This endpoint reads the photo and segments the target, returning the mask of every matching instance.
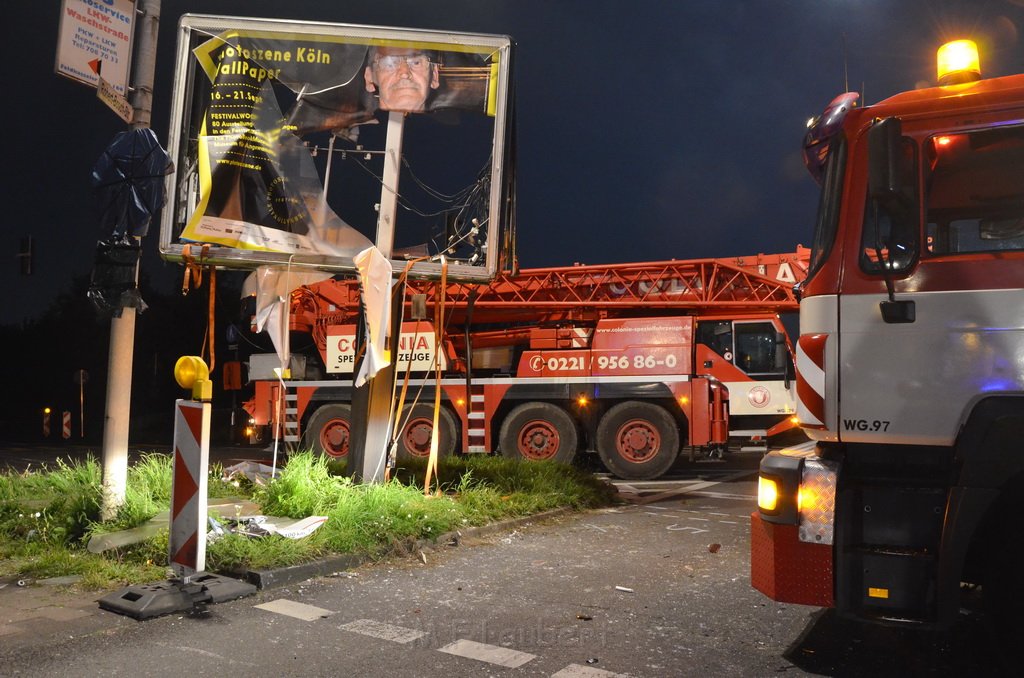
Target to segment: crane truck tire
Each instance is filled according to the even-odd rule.
[[[656,478],[664,474],[675,462],[680,448],[678,427],[672,416],[661,406],[647,402],[627,401],[613,406],[602,417],[596,430],[596,447],[602,461],[611,473],[620,478],[630,480],[646,480]]]
[[[320,406],[309,419],[304,429],[303,440],[304,446],[316,453],[332,459],[345,459],[349,452],[351,410],[349,404],[331,403]]]
[[[429,457],[430,443],[433,426],[433,408],[425,404],[407,404],[403,408],[399,424],[403,427],[398,437],[397,454],[398,461]],[[441,407],[438,416],[439,435],[438,442],[438,458],[444,458],[454,453],[458,439],[458,430],[454,416],[447,408]]]
[[[499,446],[502,455],[507,458],[529,461],[540,461],[549,460],[567,464],[572,463],[577,451],[579,438],[575,422],[566,411],[554,404],[543,402],[532,402],[517,405],[503,421],[499,435]]]

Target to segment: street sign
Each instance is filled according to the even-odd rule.
[[[116,113],[125,122],[131,124],[134,116],[134,110],[130,102],[123,96],[116,91],[111,84],[106,81],[102,76],[98,79],[97,97]]]
[[[55,71],[59,74],[93,86],[99,86],[100,73],[110,83],[115,92],[123,96],[128,90],[132,43],[134,34],[135,4],[132,0],[62,0],[61,15],[56,54]]]

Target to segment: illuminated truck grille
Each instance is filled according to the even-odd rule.
[[[799,490],[798,503],[800,520],[799,527],[799,539],[804,542],[832,545],[834,535],[834,517],[838,463],[832,461],[817,459],[809,459],[804,462]]]

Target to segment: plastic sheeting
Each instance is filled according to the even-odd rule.
[[[154,132],[148,127],[119,132],[97,161],[92,171],[91,181],[100,204],[100,225],[105,238],[112,241],[132,237],[146,236],[151,220],[164,204],[164,178],[173,168],[167,152],[161,147]]]
[[[331,278],[332,274],[318,271],[300,270],[291,270],[286,267],[270,266],[262,266],[249,275],[243,286],[242,296],[255,296],[256,300],[255,322],[257,331],[268,331],[283,367],[288,365],[290,349],[287,345],[286,334],[288,330],[287,314],[291,290]]]
[[[360,387],[380,370],[389,365],[391,361],[387,346],[387,335],[389,327],[391,306],[390,299],[393,272],[391,263],[375,246],[360,252],[354,259],[360,278],[362,309],[366,316],[366,353],[354,383],[356,387]]]

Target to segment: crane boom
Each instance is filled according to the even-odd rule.
[[[799,246],[793,253],[739,257],[524,269],[515,274],[503,274],[486,284],[447,284],[444,289],[446,315],[450,323],[462,324],[472,312],[472,322],[482,324],[527,321],[539,324],[603,317],[612,311],[618,314],[690,311],[694,313],[781,312],[798,310],[798,303],[792,287],[806,276],[810,250]],[[309,331],[319,323],[354,322],[359,310],[359,289],[355,279],[328,280],[293,292],[292,329]],[[407,284],[407,305],[413,295],[422,295],[429,310],[438,302],[440,282],[411,280]]]

